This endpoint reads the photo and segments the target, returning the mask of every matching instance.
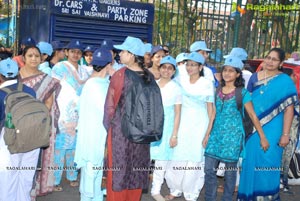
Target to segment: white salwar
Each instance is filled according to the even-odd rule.
[[[31,201],[30,193],[33,183],[33,179],[36,169],[38,159],[40,150],[39,148],[25,153],[20,153],[12,154],[11,155],[3,138],[4,134],[4,126],[1,131],[0,138],[0,201]],[[0,88],[8,86],[18,82],[15,80],[11,80],[3,83]]]
[[[4,127],[1,132],[0,139],[0,159],[1,157],[0,166],[0,200],[3,201],[13,200],[20,201],[31,201],[30,192],[32,188],[33,178],[35,173],[40,149],[35,149],[31,151],[24,153],[10,154],[9,150],[5,144],[3,137],[4,133]]]
[[[183,193],[186,200],[197,200],[201,190],[203,188],[204,182],[204,162],[179,161],[169,161],[165,177],[167,184],[170,189],[170,194],[176,197],[180,197]]]
[[[152,183],[151,194],[152,196],[157,195],[159,195],[161,190],[161,187],[163,183],[165,178],[165,174],[168,166],[169,161],[156,160],[155,162],[155,166],[152,179]]]
[[[166,180],[168,185],[171,190],[171,195],[178,197],[183,193],[186,200],[197,200],[198,196],[204,184],[204,149],[202,145],[202,141],[205,135],[209,123],[209,119],[207,111],[207,102],[214,103],[214,89],[213,82],[205,77],[201,77],[192,85],[189,80],[181,77],[185,75],[179,74],[179,82],[182,88],[183,95],[180,124],[178,132],[178,143],[174,150],[172,158],[166,173]]]

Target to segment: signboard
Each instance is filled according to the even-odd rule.
[[[121,0],[52,0],[51,3],[52,12],[58,14],[72,15],[75,16],[90,17],[116,21],[129,23],[148,24],[152,24],[154,19],[154,8],[153,4],[140,3]]]

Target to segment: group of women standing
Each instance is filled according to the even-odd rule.
[[[289,142],[289,134],[294,113],[293,108],[297,100],[297,92],[291,79],[279,70],[285,58],[284,50],[273,48],[264,59],[262,71],[253,74],[246,89],[241,90],[243,107],[248,113],[255,127],[252,134],[246,139],[242,123],[242,115],[236,104],[236,89],[245,87],[242,75],[243,62],[234,55],[227,57],[221,71],[220,87],[216,90],[213,81],[204,77],[205,58],[197,52],[188,53],[182,61],[179,70],[175,58],[166,56],[162,46],[153,46],[151,53],[152,68],[148,69],[144,66],[145,45],[140,39],[128,36],[121,45],[114,45],[120,52],[120,62],[126,66],[116,72],[108,82],[106,71],[111,65],[110,60],[105,62],[107,69],[97,76],[103,79],[90,81],[88,85],[99,87],[103,91],[97,110],[104,114],[103,119],[104,128],[100,129],[102,153],[100,159],[93,155],[92,159],[102,160],[94,164],[106,168],[107,201],[133,201],[141,199],[142,189],[148,189],[150,160],[154,158],[155,164],[151,194],[155,200],[171,200],[183,194],[186,200],[197,200],[201,190],[205,183],[205,200],[216,200],[217,190],[216,168],[219,162],[226,163],[225,182],[223,200],[232,200],[239,157],[243,157],[241,176],[237,200],[256,200],[268,196],[280,201],[279,192],[280,170],[282,151]],[[65,159],[67,168],[75,167],[74,160],[76,141],[76,129],[79,116],[77,106],[82,89],[89,76],[88,71],[78,64],[82,56],[82,45],[78,39],[70,42],[66,48],[67,60],[54,65],[50,76],[39,71],[38,66],[41,61],[41,52],[36,46],[25,47],[23,55],[25,64],[20,71],[20,77],[22,82],[35,90],[38,99],[45,103],[52,116],[52,128],[50,146],[42,151],[42,169],[35,179],[32,196],[47,194],[53,190],[62,191],[61,180]],[[151,79],[156,79],[161,92],[164,109],[164,126],[162,139],[150,144],[138,144],[130,141],[122,134],[121,121],[125,105],[124,96],[134,83],[131,76],[139,76],[143,82],[150,83]],[[82,170],[83,183],[88,181],[101,183],[102,174],[89,178],[92,166],[86,166]],[[91,191],[91,195],[82,196],[82,200],[90,200],[103,199],[103,194],[98,191],[87,189],[81,186],[81,193]],[[66,174],[71,186],[78,186],[77,169],[69,169]],[[161,196],[160,191],[165,178],[171,193],[165,197]],[[106,159],[103,166],[104,148],[106,148]],[[92,103],[96,102],[86,97],[86,101]],[[79,127],[80,132],[84,133],[86,129]],[[106,51],[98,53],[100,58]],[[82,161],[78,154],[76,161]],[[93,93],[86,88],[85,93]],[[101,119],[96,115],[99,120],[98,124],[102,124]],[[97,196],[93,198],[93,192],[97,192]],[[56,167],[54,173],[52,167]]]
[[[142,47],[141,41],[127,38],[122,45],[118,47],[122,50],[120,54],[121,60],[127,67],[119,71],[112,77],[105,105],[105,113],[104,120],[108,135],[108,168],[118,167],[122,170],[108,172],[107,182],[108,200],[140,200],[142,189],[148,187],[148,171],[133,172],[134,167],[149,167],[150,158],[155,160],[151,193],[155,200],[171,200],[183,194],[186,200],[197,200],[204,183],[206,187],[205,200],[216,200],[217,188],[216,170],[219,162],[225,162],[225,183],[223,200],[232,200],[236,180],[237,164],[239,157],[243,159],[240,183],[237,200],[256,200],[262,197],[270,197],[274,200],[279,200],[280,166],[282,151],[289,141],[289,132],[293,115],[293,108],[298,99],[295,87],[291,79],[279,70],[284,60],[284,53],[280,48],[271,49],[263,62],[263,71],[253,74],[246,89],[241,90],[243,109],[247,111],[254,126],[253,133],[245,140],[245,133],[242,122],[243,115],[239,110],[236,103],[237,88],[244,88],[244,81],[242,77],[243,62],[234,55],[229,56],[222,67],[220,85],[215,96],[215,89],[212,81],[204,77],[203,71],[204,57],[197,52],[193,52],[187,55],[184,67],[188,75],[181,78],[174,59],[170,56],[164,56],[164,51],[155,45],[150,57],[156,65],[154,76],[144,67],[141,61],[143,53],[137,47]],[[143,76],[157,79],[157,83],[161,90],[165,114],[163,137],[160,141],[149,144],[136,144],[129,141],[123,136],[120,126],[121,110],[116,109],[122,107],[124,95],[132,83],[126,76],[126,72],[137,73]],[[160,193],[162,184],[165,178],[171,193],[164,198]],[[161,58],[158,65],[158,59],[154,56],[157,52]],[[178,76],[173,81],[173,76]],[[270,178],[274,182],[268,182]]]

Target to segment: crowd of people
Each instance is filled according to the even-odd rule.
[[[190,47],[190,51],[181,53],[173,57],[167,46],[145,43],[139,38],[128,36],[121,45],[110,39],[104,39],[97,47],[83,44],[80,40],[75,39],[66,44],[56,41],[50,43],[42,41],[36,43],[32,37],[22,39],[20,54],[12,58],[8,57],[0,61],[0,88],[6,87],[15,88],[19,81],[25,85],[24,91],[35,97],[46,105],[52,118],[49,146],[24,153],[10,154],[4,139],[5,115],[5,93],[0,89],[0,122],[1,127],[0,144],[0,200],[30,201],[53,192],[63,192],[62,177],[64,171],[70,186],[78,187],[82,201],[102,201],[106,195],[106,201],[137,201],[141,199],[142,189],[147,189],[151,181],[151,196],[158,201],[171,200],[182,196],[189,201],[198,200],[201,190],[205,187],[205,201],[215,201],[220,187],[223,192],[222,200],[227,201],[235,199],[240,201],[261,200],[280,200],[280,181],[288,191],[287,170],[293,148],[290,142],[294,145],[297,139],[298,124],[298,97],[293,72],[288,75],[282,71],[282,65],[285,59],[285,52],[279,48],[272,48],[262,61],[262,70],[252,74],[247,68],[247,52],[242,48],[234,47],[229,54],[224,56],[225,61],[219,72],[209,64],[209,54],[213,51],[207,47],[205,41],[195,41]],[[142,82],[159,87],[164,111],[163,132],[162,139],[149,143],[134,143],[126,137],[121,126],[126,105],[125,96],[136,82]],[[242,122],[246,111],[253,123],[253,131],[247,136]],[[224,175],[224,186],[218,186],[217,174],[222,168]],[[170,191],[169,195],[161,195],[161,187],[165,181]],[[238,107],[237,96],[242,97],[242,113]],[[237,198],[233,197],[237,190]],[[118,53],[119,61],[115,60]]]

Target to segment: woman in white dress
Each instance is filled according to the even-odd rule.
[[[206,133],[209,133],[211,129],[214,116],[213,104],[214,100],[214,87],[212,82],[204,77],[203,68],[203,64],[205,60],[203,56],[195,52],[188,54],[186,65],[186,69],[190,79],[179,79],[183,94],[180,124],[178,134],[178,143],[174,150],[172,158],[166,174],[166,181],[171,191],[170,195],[165,197],[166,200],[170,200],[183,194],[186,200],[197,200],[200,192],[204,184],[204,149],[202,146],[202,142]]]
[[[162,139],[158,141],[151,143],[150,152],[152,160],[155,160],[155,168],[154,168],[152,185],[151,194],[153,198],[157,201],[163,201],[165,200],[160,193],[161,187],[164,181],[166,170],[168,163],[172,157],[173,149],[177,144],[177,137],[180,120],[180,116],[182,97],[181,90],[177,83],[172,80],[176,72],[176,60],[170,56],[166,56],[160,61],[160,65],[159,69],[161,77],[157,82],[160,88],[161,93],[163,102],[164,110],[164,126]]]

